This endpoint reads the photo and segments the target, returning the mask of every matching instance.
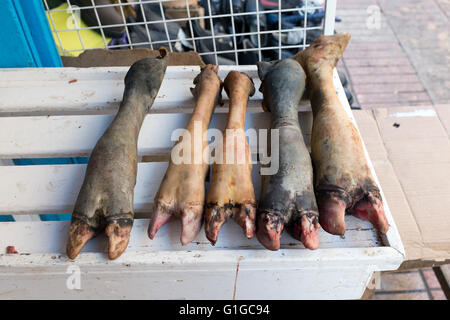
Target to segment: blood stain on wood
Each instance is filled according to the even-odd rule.
[[[15,246],[7,246],[6,249],[6,253],[9,254],[16,254],[20,253],[16,250]]]

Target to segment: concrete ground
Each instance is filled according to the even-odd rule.
[[[352,38],[343,58],[337,68],[344,71],[350,81],[349,88],[354,97],[353,107],[365,109],[384,107],[448,104],[450,100],[450,38],[449,34],[450,0],[338,0],[337,16],[343,20],[335,25],[337,32],[351,32]],[[376,291],[368,298],[375,299],[419,299],[434,300],[446,298],[434,272],[431,268],[387,273],[382,273]],[[450,275],[450,265],[441,268]]]
[[[440,283],[433,269],[431,268],[423,268],[423,269],[403,271],[393,272],[382,272],[376,285],[377,289],[366,296],[367,299],[376,300],[447,300],[447,299]],[[442,266],[441,268],[445,273],[450,275],[450,265]]]
[[[345,71],[351,80],[355,101],[352,105],[368,108],[438,104],[447,104],[450,100],[450,74],[447,69],[450,64],[450,41],[449,32],[450,0],[431,0],[427,1],[413,0],[338,0],[337,17],[341,18],[342,22],[336,24],[336,31],[341,32],[350,32],[353,37],[338,67]]]

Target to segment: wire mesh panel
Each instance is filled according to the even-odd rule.
[[[127,49],[142,48],[157,49],[165,46],[170,52],[180,52],[193,50],[199,53],[205,62],[222,65],[243,64],[253,64],[257,61],[269,61],[288,57],[305,48],[327,29],[332,30],[334,26],[334,10],[337,0],[197,0],[183,0],[177,1],[167,0],[43,0],[47,11],[48,20],[61,55],[77,56],[86,50],[98,48],[111,49]]]

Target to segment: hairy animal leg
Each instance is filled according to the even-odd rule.
[[[230,71],[224,82],[224,87],[230,100],[229,109],[229,115],[224,136],[223,150],[216,150],[216,157],[219,161],[213,163],[212,180],[208,194],[205,215],[205,227],[206,235],[212,244],[216,244],[220,228],[230,216],[242,227],[247,238],[253,237],[255,229],[256,203],[251,173],[252,169],[250,150],[245,135],[245,120],[246,108],[249,97],[253,95],[255,90],[253,82],[248,75],[235,71]]]
[[[339,101],[334,88],[332,76],[333,70],[344,51],[350,39],[350,34],[340,34],[332,36],[322,36],[306,49],[292,57],[302,65],[308,76],[308,88],[314,117],[311,143],[312,157],[315,168],[315,189],[317,197],[320,215],[320,223],[327,232],[342,235],[345,231],[345,212],[350,213],[361,219],[369,220],[379,232],[386,233],[389,227],[383,208],[380,193],[372,176],[365,157],[362,141],[357,130]]]
[[[264,96],[264,108],[272,114],[272,131],[278,130],[279,134],[278,149],[280,155],[272,154],[272,157],[279,157],[279,170],[273,175],[263,177],[263,183],[257,215],[257,237],[263,246],[271,250],[278,250],[280,246],[280,240],[283,229],[287,230],[292,236],[302,242],[305,247],[311,249],[316,249],[319,245],[318,229],[319,229],[317,205],[313,189],[313,170],[310,156],[305,144],[299,125],[298,114],[298,105],[305,87],[305,74],[301,66],[290,58],[274,63],[258,63],[259,75],[262,81],[260,90]]]
[[[66,252],[70,259],[74,259],[80,252],[85,244],[97,234],[104,231],[109,239],[109,245],[108,254],[110,259],[117,259],[127,247],[134,217],[133,203],[134,187],[136,182],[137,164],[137,140],[142,123],[152,105],[161,85],[167,65],[166,50],[160,49],[161,57],[156,59],[142,59],[131,66],[125,78],[125,88],[123,98],[118,113],[106,131],[98,141],[91,154],[84,180],[73,211]]]
[[[152,240],[159,229],[173,217],[181,218],[182,230],[180,240],[183,245],[187,244],[194,240],[201,228],[203,217],[205,197],[205,179],[209,166],[202,155],[208,147],[208,142],[201,139],[208,128],[215,105],[220,102],[222,83],[217,74],[218,66],[208,65],[202,68],[201,72],[194,80],[195,88],[190,89],[196,100],[194,111],[185,131],[186,135],[181,137],[172,150],[171,161],[155,198],[153,212],[148,229],[148,235]],[[185,159],[179,159],[181,153],[190,155]],[[178,153],[181,147],[182,152]]]

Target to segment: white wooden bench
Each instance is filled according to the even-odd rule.
[[[105,236],[100,236],[88,243],[75,261],[68,260],[65,253],[69,221],[42,222],[36,216],[43,213],[71,213],[84,176],[86,164],[15,166],[8,161],[15,158],[88,156],[95,143],[110,123],[122,97],[124,77],[128,68],[48,69],[12,69],[0,71],[0,159],[4,160],[0,170],[0,214],[13,214],[21,222],[0,222],[0,298],[53,298],[218,299],[338,299],[360,298],[373,272],[396,269],[404,259],[404,249],[387,203],[383,202],[390,227],[386,236],[379,235],[370,224],[350,216],[346,217],[347,231],[343,239],[320,230],[320,248],[314,251],[306,250],[300,243],[284,232],[280,251],[272,252],[264,249],[255,238],[247,241],[238,225],[231,221],[222,228],[217,244],[213,248],[202,232],[193,243],[183,247],[179,242],[180,224],[178,220],[163,227],[152,242],[147,236],[148,217],[154,197],[167,167],[168,154],[173,143],[169,138],[174,129],[185,127],[194,103],[189,90],[199,67],[168,67],[159,95],[144,123],[139,138],[139,155],[149,162],[140,161],[135,192],[135,209],[137,214],[128,248],[118,260],[109,261],[105,253],[107,244]],[[258,91],[250,100],[246,128],[270,128],[270,116],[260,108],[262,95]],[[307,141],[310,137],[312,118],[308,101],[302,101],[299,109],[302,129]],[[260,83],[254,66],[224,67],[219,72],[222,80],[232,68],[249,73],[258,90]],[[225,106],[216,108],[210,127],[224,129],[227,117]],[[342,87],[335,72],[335,88],[349,116],[353,118]],[[255,193],[259,197],[260,185],[258,166],[254,166]],[[5,254],[5,247],[13,245],[20,254]]]

